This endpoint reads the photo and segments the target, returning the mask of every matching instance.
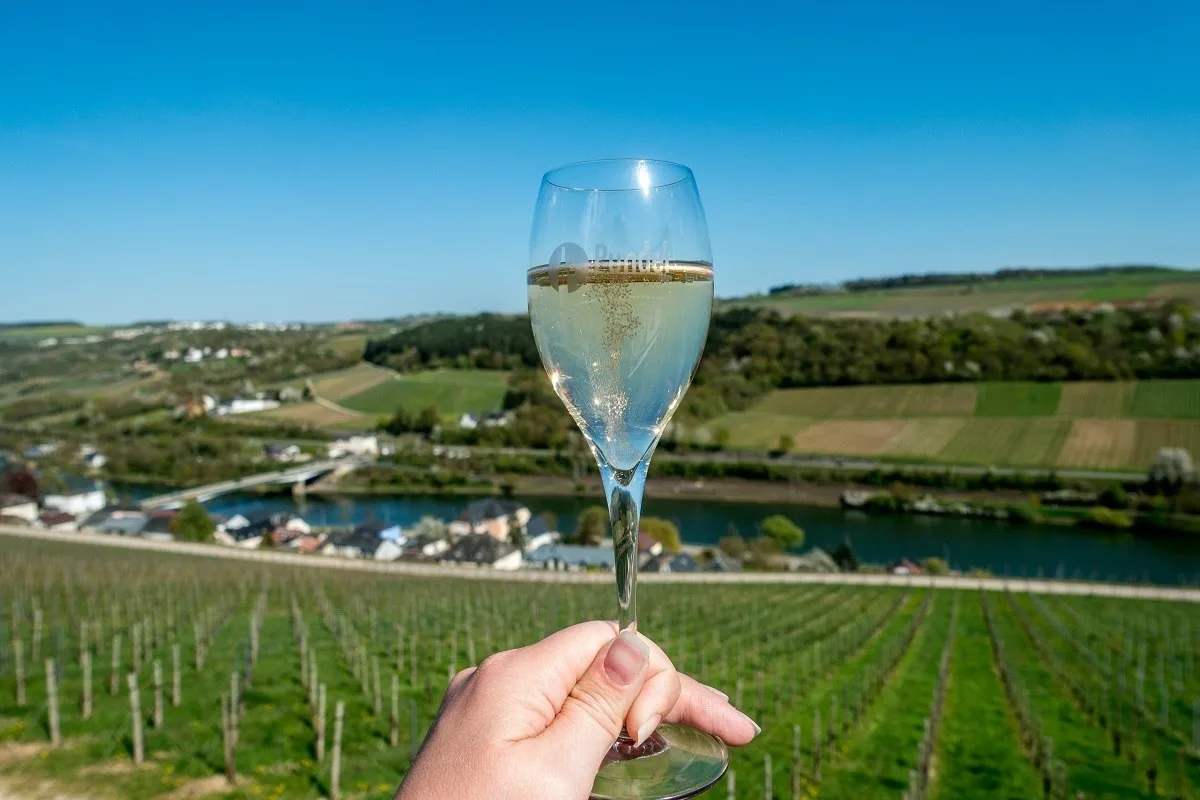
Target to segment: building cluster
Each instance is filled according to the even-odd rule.
[[[39,497],[33,497],[22,494],[8,493],[0,494],[0,524],[28,526],[57,531],[71,531],[78,530],[83,521],[106,506],[107,498],[105,488],[101,482],[84,478],[65,478],[62,486],[46,492]]]
[[[305,391],[297,387],[289,386],[276,390],[245,393],[235,396],[223,398],[210,394],[206,394],[191,398],[179,404],[174,410],[175,417],[193,419],[205,416],[227,416],[261,412],[276,409],[287,403],[296,403],[305,399]]]
[[[162,360],[170,362],[179,361],[183,363],[193,364],[201,362],[209,358],[216,360],[235,359],[244,359],[252,357],[253,353],[249,349],[237,346],[228,348],[224,347],[215,348],[209,347],[190,347],[179,349],[167,349],[162,354]]]
[[[487,498],[467,504],[457,518],[448,522],[427,516],[411,526],[366,521],[342,526],[318,527],[293,512],[248,511],[227,515],[210,515],[214,525],[213,540],[220,545],[249,549],[272,548],[291,552],[341,558],[470,566],[500,570],[607,571],[615,568],[612,544],[593,546],[564,543],[551,517],[533,514],[526,506],[509,499]],[[100,483],[80,484],[67,493],[45,495],[40,501],[22,496],[0,495],[0,524],[31,526],[54,531],[79,531],[93,534],[140,537],[164,541],[172,540],[177,510],[144,509],[134,505],[110,504]],[[659,542],[644,533],[638,536],[638,561],[640,570],[660,572],[734,571],[740,569],[738,562],[718,554],[702,564],[690,552],[667,553]]]
[[[144,335],[162,331],[179,332],[220,331],[228,329],[237,329],[259,332],[271,331],[276,332],[303,330],[305,325],[297,323],[269,322],[260,321],[241,324],[234,324],[222,321],[177,321],[164,324],[155,324],[109,330],[103,333],[91,333],[73,336],[52,336],[38,340],[38,347],[47,348],[99,343],[111,339],[129,341]],[[229,348],[221,357],[249,357],[250,353],[242,348]],[[185,351],[166,351],[175,353],[173,358],[164,353],[164,360],[187,360],[183,353],[192,355],[196,348],[189,348]],[[193,362],[215,354],[209,348],[205,348]]]

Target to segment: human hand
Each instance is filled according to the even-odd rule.
[[[602,762],[623,726],[640,745],[662,722],[681,723],[710,733],[733,745],[745,745],[759,733],[759,726],[729,703],[727,696],[676,671],[664,652],[646,638],[630,631],[620,634],[615,623],[595,621],[572,626],[529,646],[492,655],[476,668],[461,671],[451,682],[433,726],[396,796],[397,800],[465,800],[507,798],[526,800],[587,799]]]

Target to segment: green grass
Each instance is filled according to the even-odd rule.
[[[504,395],[508,374],[500,371],[470,370],[436,370],[393,378],[338,402],[344,407],[367,414],[391,414],[400,406],[414,413],[431,406],[436,407],[445,418],[455,417],[465,412],[477,413],[498,410]]]
[[[807,418],[786,414],[755,411],[733,412],[725,415],[706,427],[714,437],[723,429],[729,434],[729,441],[739,447],[757,450],[770,450],[777,447],[781,436],[793,436],[811,420]]]
[[[1001,682],[993,667],[992,654],[987,644],[987,634],[979,600],[962,598],[957,635],[951,659],[951,678],[948,685],[944,709],[945,720],[935,755],[939,777],[931,794],[932,800],[957,800],[964,797],[987,797],[999,800],[1019,800],[1040,797],[1041,785],[1032,765],[1022,752],[1017,737],[1017,723],[1007,703]]]
[[[1163,418],[1200,419],[1200,380],[1187,380],[1167,381],[1141,381],[1136,386],[1132,406],[1132,416],[1140,418]]]
[[[1008,465],[1047,466],[1053,463],[1069,431],[1069,423],[1052,419],[1014,419],[993,418],[989,419],[969,419],[961,430],[939,454],[939,460],[954,463],[986,465]]]
[[[907,788],[909,771],[916,766],[917,749],[923,734],[923,721],[929,712],[928,701],[937,682],[937,668],[942,646],[948,630],[953,597],[935,596],[933,610],[897,669],[897,673],[876,702],[866,718],[840,745],[840,752],[823,774],[820,796],[834,800],[856,800],[863,797],[895,797]]]
[[[344,355],[357,358],[361,358],[368,338],[366,334],[345,334],[333,338],[330,342],[330,346],[338,352]]]
[[[972,384],[921,384],[776,390],[768,394],[752,406],[751,411],[819,418],[877,418],[919,416],[946,416],[969,415],[973,411],[976,401],[976,386]]]
[[[975,415],[986,417],[1010,417],[1049,416],[1054,414],[1058,408],[1061,394],[1061,383],[1011,382],[986,382],[979,384]]]
[[[1083,274],[1053,277],[986,281],[968,285],[928,286],[890,289],[856,293],[835,293],[802,297],[783,295],[739,298],[722,301],[723,306],[738,305],[768,307],[787,313],[815,315],[848,314],[879,315],[935,315],[950,311],[959,313],[984,312],[992,309],[1029,307],[1041,303],[1100,302],[1126,302],[1151,298],[1200,296],[1200,272],[1161,271],[1118,273],[1101,276]]]

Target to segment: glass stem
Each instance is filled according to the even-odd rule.
[[[641,508],[649,458],[644,458],[637,466],[628,470],[620,470],[601,465],[600,472],[608,503],[610,526],[613,541],[618,601],[618,621],[621,630],[636,629],[636,586],[638,566],[638,537]]]

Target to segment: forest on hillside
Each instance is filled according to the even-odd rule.
[[[980,315],[901,320],[819,319],[783,315],[768,309],[733,308],[713,314],[705,352],[682,413],[693,418],[708,418],[743,407],[766,391],[777,388],[969,381],[1047,381],[1200,378],[1200,315],[1185,304],[1177,303],[1155,308],[1095,310],[1038,314],[1017,312],[1007,319]],[[526,316],[479,315],[434,321],[367,344],[365,358],[377,364],[401,370],[436,368],[535,368],[540,362]]]

